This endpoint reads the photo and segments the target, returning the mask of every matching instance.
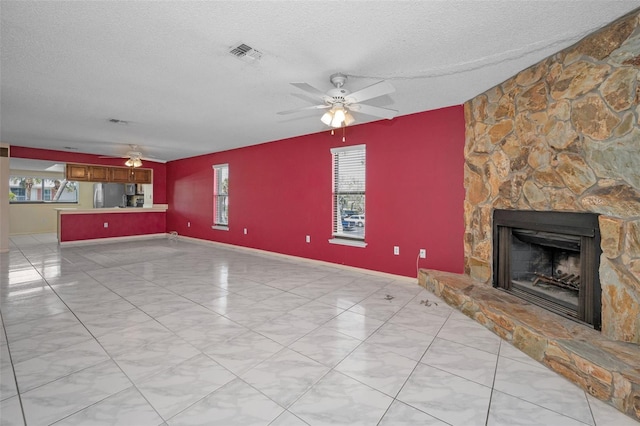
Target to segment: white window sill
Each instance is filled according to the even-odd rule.
[[[228,231],[229,229],[229,227],[228,226],[220,225],[214,225],[213,224],[212,229],[219,230]]]
[[[363,241],[359,240],[346,239],[342,238],[333,238],[328,240],[329,243],[339,245],[343,245],[347,246],[365,248],[367,245],[367,243]]]

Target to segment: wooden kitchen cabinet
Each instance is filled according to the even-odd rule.
[[[72,181],[90,181],[89,166],[81,164],[69,164],[69,162],[66,166],[66,171],[65,176],[67,180]]]
[[[129,181],[137,184],[148,184],[152,183],[152,169],[144,169],[138,168],[132,170],[131,176],[129,176],[133,179]]]
[[[108,180],[109,172],[109,167],[103,166],[89,166],[89,180],[93,182],[104,182]]]
[[[152,184],[152,169],[106,166],[67,163],[66,168],[66,179],[70,181],[103,182],[125,183],[148,184]]]
[[[110,174],[108,182],[112,182],[127,183],[131,182],[131,169],[129,168],[114,167],[110,167]]]

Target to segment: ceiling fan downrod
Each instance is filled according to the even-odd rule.
[[[346,83],[347,77],[347,76],[341,73],[335,73],[330,76],[330,81],[335,87],[339,89],[340,88]]]

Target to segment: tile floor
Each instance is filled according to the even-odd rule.
[[[177,240],[155,240],[60,248],[52,234],[12,237],[10,253],[0,255],[2,333],[0,340],[0,417],[2,425],[279,425],[621,425],[637,423],[559,377],[410,281]]]

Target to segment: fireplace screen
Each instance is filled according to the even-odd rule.
[[[600,251],[600,241],[597,214],[495,210],[494,215],[494,285],[535,304],[570,318],[587,323],[599,329],[600,325],[600,288],[598,274]]]

